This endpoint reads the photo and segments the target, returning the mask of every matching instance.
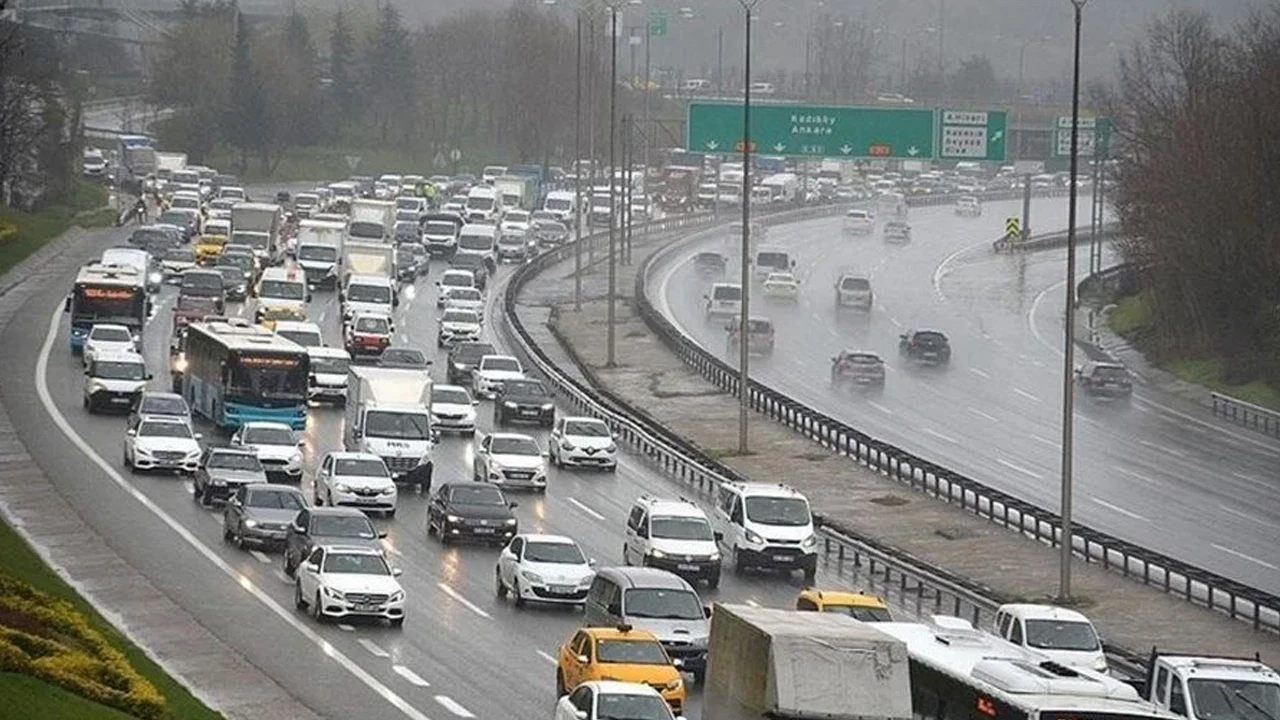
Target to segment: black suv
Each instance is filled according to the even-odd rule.
[[[1075,370],[1076,383],[1090,396],[1106,398],[1127,398],[1132,394],[1133,388],[1132,381],[1126,368],[1120,364],[1103,362],[1090,362]]]
[[[317,545],[333,544],[361,546],[382,550],[380,539],[386,537],[386,532],[378,532],[366,514],[357,508],[345,507],[311,507],[300,511],[290,525],[286,533],[284,555],[285,572],[292,577],[297,568]]]
[[[502,426],[512,422],[531,422],[549,428],[555,424],[555,408],[552,395],[539,380],[528,379],[526,380],[507,380],[499,385],[494,397],[494,425]]]
[[[447,377],[449,384],[464,385],[470,385],[473,370],[483,356],[497,354],[494,346],[488,343],[463,342],[455,345],[448,354]]]
[[[407,369],[428,369],[431,363],[422,351],[413,348],[397,347],[392,347],[384,350],[377,363],[379,367]]]
[[[468,538],[504,546],[518,532],[518,522],[512,510],[518,505],[513,502],[508,502],[501,490],[487,483],[453,482],[441,485],[432,498],[428,508],[427,535],[438,534],[442,544],[448,544],[454,540]]]
[[[951,349],[948,338],[942,333],[934,330],[914,330],[900,335],[899,353],[908,358],[919,362],[931,364],[947,364],[951,356]]]

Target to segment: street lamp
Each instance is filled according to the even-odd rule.
[[[751,22],[753,13],[760,0],[739,0],[744,10],[745,26],[744,47],[743,120],[742,145],[742,233],[741,256],[741,308],[739,332],[739,393],[740,397],[739,418],[739,454],[746,454],[748,450],[748,417],[750,409],[749,370],[749,344],[748,340],[750,285],[750,209],[751,196],[750,175],[750,155],[752,148],[750,129],[751,65]]]
[[[576,22],[576,60],[574,152],[575,193],[574,210],[574,258],[575,262],[574,289],[575,310],[581,311],[582,281],[582,208],[583,204],[581,154],[583,90],[583,40],[584,14],[587,20],[588,35],[594,47],[594,11],[598,8],[594,2],[585,2],[575,10]],[[588,63],[592,70],[587,80],[587,105],[593,107],[591,102],[594,73],[594,53],[588,53]],[[589,141],[592,173],[594,179],[594,123],[592,123]],[[547,5],[555,5],[557,0],[542,0]]]
[[[1078,156],[1080,73],[1080,50],[1082,11],[1088,0],[1071,0],[1074,11],[1074,37],[1072,103],[1072,124],[1070,132],[1070,172],[1067,256],[1064,327],[1063,410],[1062,427],[1060,573],[1059,600],[1064,603],[1071,599],[1071,567],[1073,551],[1072,528],[1074,382],[1074,321],[1076,270],[1076,219]]]

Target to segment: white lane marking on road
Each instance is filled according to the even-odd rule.
[[[1160,484],[1157,481],[1147,476],[1121,467],[1114,468],[1119,472],[1137,480],[1153,486]]]
[[[258,550],[250,550],[249,554],[262,564],[272,564],[272,559],[264,553]]]
[[[371,640],[364,638],[358,640],[358,643],[376,657],[381,658],[389,658],[390,654]]]
[[[194,490],[194,483],[188,480],[183,482],[184,487],[187,494],[192,494]]]
[[[558,665],[558,661],[554,656],[541,650],[536,650],[536,652],[540,657],[553,665]]]
[[[887,415],[894,415],[893,411],[887,407],[881,404],[874,401],[867,401],[868,405]]]
[[[889,321],[897,328],[902,328],[903,324],[895,317],[889,317]]]
[[[466,718],[474,718],[475,716],[463,706],[448,696],[442,695],[435,695],[434,700],[450,712],[459,717]]]
[[[1149,522],[1145,517],[1133,512],[1095,497],[1090,497],[1091,501],[1103,507],[1130,518],[1141,521]]]
[[[956,439],[929,428],[924,428],[922,432],[954,444],[959,444]]]
[[[1046,438],[1038,434],[1033,434],[1030,436],[1037,441],[1055,448],[1061,447],[1058,441]]]
[[[990,379],[990,375],[982,370],[975,368],[968,368],[969,372],[985,379]]]
[[[278,568],[275,569],[273,574],[284,584],[288,585],[292,585],[296,582],[291,578],[282,570]]]
[[[1058,357],[1062,357],[1063,351],[1044,337],[1040,330],[1037,318],[1040,304],[1054,291],[1065,286],[1065,281],[1060,281],[1037,294],[1027,314],[1027,321],[1033,335],[1038,342],[1055,353]]]
[[[325,321],[327,316],[327,310],[320,312],[318,319],[318,323],[322,325]]]
[[[1271,522],[1247,513],[1235,509],[1225,505],[1220,505],[1220,509],[1226,512],[1251,521],[1264,526],[1270,527],[1274,526]]]
[[[1140,440],[1140,444],[1146,447],[1177,457],[1186,457],[1185,453],[1165,445],[1144,440]]]
[[[757,608],[761,606],[757,600],[753,599],[748,599],[745,601],[749,606]]]
[[[1221,545],[1213,544],[1212,547],[1218,550],[1231,555],[1257,564],[1273,570],[1280,570],[1280,568],[1273,564]]]
[[[998,463],[1008,468],[1036,479],[1042,479],[1042,475],[1033,471],[1000,458],[996,458]]]
[[[975,415],[991,421],[998,422],[997,418],[979,409],[970,406],[967,407],[967,411]]]
[[[340,623],[335,626],[345,632],[354,632],[355,628],[348,624]]]
[[[572,497],[567,500],[573,505],[596,520],[604,521],[606,517],[575,498]]]
[[[168,527],[193,549],[226,575],[275,615],[336,662],[356,679],[412,720],[431,720],[429,716],[416,709],[404,699],[374,677],[348,656],[307,625],[293,612],[277,602],[264,590],[221,557],[138,488],[129,482],[83,438],[79,435],[53,401],[48,384],[48,361],[57,336],[63,312],[62,303],[58,302],[50,319],[48,331],[35,368],[35,381],[38,396],[46,412],[64,435],[87,458],[100,468],[107,477]]]
[[[467,599],[443,581],[436,584],[447,595],[467,608],[478,615],[487,619],[491,617],[488,613]]]
[[[1037,396],[1028,392],[1022,390],[1018,388],[1014,388],[1014,392],[1019,395],[1025,398],[1034,402],[1041,402],[1041,399]]]
[[[412,684],[418,687],[429,687],[430,683],[418,675],[410,669],[402,665],[393,665],[393,671]]]

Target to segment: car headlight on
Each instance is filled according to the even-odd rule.
[[[405,594],[403,590],[397,590],[391,594],[389,598],[389,602],[399,602],[405,600]]]
[[[655,549],[650,553],[653,558],[661,559],[666,557],[666,553],[660,550]]]
[[[1095,661],[1093,666],[1094,670],[1100,673],[1106,673],[1108,669],[1108,663],[1105,656],[1100,656]]]
[[[554,404],[549,402],[544,404],[540,407],[541,411],[546,412],[550,411],[554,409]]]
[[[757,545],[764,544],[764,539],[757,533],[751,530],[746,530],[744,537],[748,543]]]
[[[450,523],[460,523],[463,519],[462,517],[454,515],[446,515],[446,521]]]
[[[222,478],[212,477],[209,481],[211,486],[218,487],[225,487],[227,484],[226,480]]]
[[[718,552],[712,552],[709,556],[709,560],[714,561],[719,561],[721,558],[721,554]]]
[[[180,373],[184,373],[187,368],[188,363],[184,356],[180,356],[174,363],[173,367],[176,372]]]
[[[541,585],[544,581],[539,574],[528,571],[521,571],[520,575],[530,582]]]
[[[503,407],[509,409],[517,409],[518,405],[514,402],[508,401],[503,401]]]
[[[153,283],[160,283],[163,279],[162,273],[158,272],[151,272],[148,277],[149,281]]]
[[[300,465],[303,459],[301,453],[294,453],[289,460],[289,465]]]
[[[517,520],[514,518],[509,518],[504,522],[508,526],[514,526],[517,524]]]
[[[810,548],[815,546],[817,541],[816,535],[811,534],[802,541],[802,546],[806,548]]]
[[[251,519],[246,519],[244,522],[245,527],[250,528],[254,528],[258,527],[259,523],[255,520]]]

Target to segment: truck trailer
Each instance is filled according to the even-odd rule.
[[[353,366],[349,370],[344,422],[344,445],[347,450],[371,453],[382,458],[395,481],[417,486],[424,494],[430,490],[433,471],[432,454],[435,434],[431,423],[430,408],[433,383],[426,370]]]

